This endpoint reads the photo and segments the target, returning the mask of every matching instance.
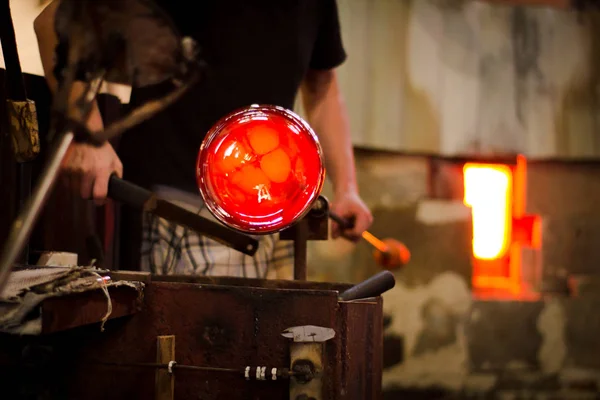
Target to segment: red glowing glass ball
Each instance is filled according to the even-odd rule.
[[[321,192],[326,177],[321,147],[316,135],[309,125],[296,114],[281,107],[266,105],[254,105],[247,108],[235,111],[218,121],[208,133],[201,146],[198,157],[196,173],[198,186],[202,197],[211,213],[220,221],[230,227],[250,234],[266,234],[278,232],[294,223],[305,215]]]

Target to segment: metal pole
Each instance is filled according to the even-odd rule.
[[[57,179],[61,164],[74,137],[73,132],[68,132],[60,136],[53,149],[46,165],[32,195],[27,200],[24,207],[21,208],[19,216],[13,223],[7,240],[0,256],[0,296],[6,284],[8,276],[12,268],[13,264],[18,257],[25,245],[35,223]]]
[[[6,72],[6,77],[7,97],[8,101],[27,101],[27,95],[18,53],[16,38],[13,22],[11,16],[9,0],[2,0],[0,14],[0,40],[4,57]],[[32,167],[30,161],[23,161],[19,163],[17,171],[17,180],[16,201],[19,209],[23,208],[27,198],[31,195]],[[24,263],[28,263],[29,257],[29,251],[28,240],[26,240],[23,246],[22,253],[16,255],[16,259],[20,259]]]
[[[295,232],[293,243],[294,243],[294,280],[307,281],[307,245],[310,232],[309,231],[308,221],[304,218],[298,222],[294,228]]]

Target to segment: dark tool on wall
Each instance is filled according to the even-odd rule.
[[[410,260],[410,252],[404,244],[394,239],[389,238],[381,240],[367,231],[362,232],[362,238],[374,247],[374,257],[377,263],[382,267],[392,269],[399,268],[407,264]],[[342,231],[354,228],[354,221],[345,219],[330,211],[329,212],[329,217],[339,225]]]
[[[35,102],[28,99],[19,58],[13,22],[11,17],[10,0],[0,0],[0,41],[4,58],[6,73],[7,113],[9,134],[11,139],[13,152],[18,165],[17,176],[17,207],[22,207],[31,193],[31,179],[32,168],[31,163],[38,155],[40,151],[40,146],[37,115]],[[22,262],[27,263],[29,256],[28,244],[24,242],[20,256]]]

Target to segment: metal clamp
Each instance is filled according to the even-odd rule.
[[[321,241],[328,240],[329,234],[328,216],[329,204],[327,199],[322,194],[315,201],[307,215],[292,226],[280,232],[280,240],[290,240],[294,242],[294,279],[304,281],[307,279],[307,242],[317,240]]]
[[[291,379],[290,384],[290,400],[320,400],[324,399],[323,392],[324,364],[323,359],[325,342],[335,337],[335,331],[330,328],[309,325],[288,328],[281,335],[293,340],[290,349],[290,368],[294,375]]]

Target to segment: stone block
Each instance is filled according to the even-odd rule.
[[[569,366],[586,369],[593,369],[600,373],[600,312],[600,298],[594,297],[588,297],[584,298],[579,298],[563,299],[562,302],[566,317],[564,336],[567,348],[567,359],[566,361]]]
[[[574,297],[581,298],[596,297],[600,297],[600,274],[573,274],[568,276],[568,283],[570,291]]]
[[[538,214],[555,218],[561,219],[567,216],[579,215],[600,217],[600,187],[597,183],[600,179],[600,163],[594,162],[562,162],[540,161],[532,160],[528,162],[527,173],[527,213]]]
[[[495,301],[474,300],[465,325],[470,371],[475,372],[497,371],[514,368],[536,369],[539,367],[538,352],[541,346],[542,337],[537,328],[537,320],[544,306],[543,302]]]
[[[597,214],[589,215],[582,214],[558,216],[550,215],[542,215],[542,275],[551,275],[582,274],[600,273],[600,216],[600,208]]]

